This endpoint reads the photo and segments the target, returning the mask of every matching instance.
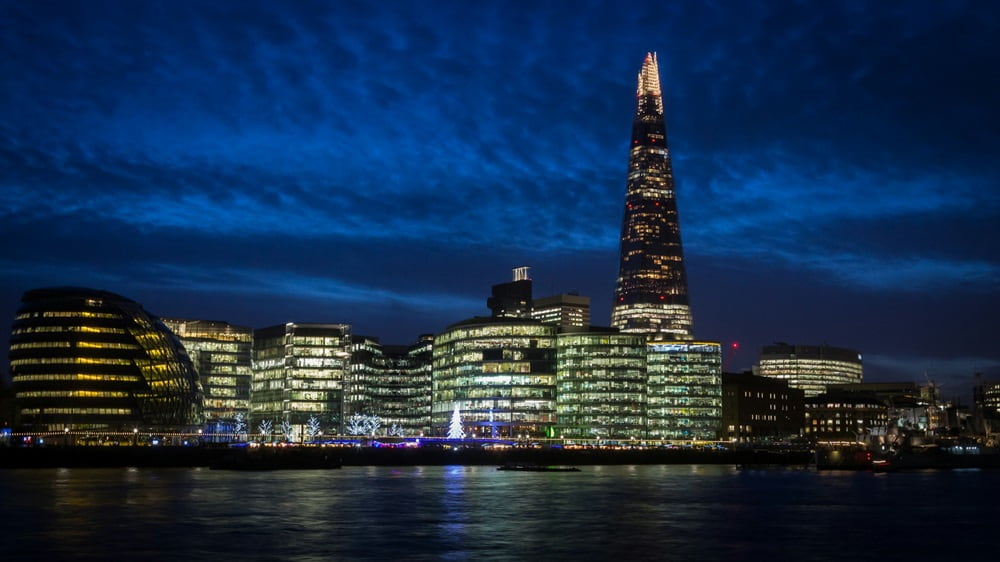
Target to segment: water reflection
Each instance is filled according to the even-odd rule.
[[[97,560],[135,558],[150,560],[482,560],[605,560],[618,558],[631,560],[757,558],[767,557],[821,559],[833,556],[866,559],[932,555],[933,546],[917,548],[885,541],[884,536],[927,533],[948,537],[948,549],[990,548],[988,526],[1000,492],[1000,472],[870,474],[793,471],[736,471],[727,466],[592,466],[579,473],[498,472],[492,467],[444,467],[346,468],[341,470],[237,473],[193,469],[71,470],[0,471],[0,494],[6,538],[3,559]]]

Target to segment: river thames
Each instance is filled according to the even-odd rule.
[[[1000,505],[1000,470],[969,470],[884,473],[800,470],[740,470],[720,465],[648,465],[640,466],[581,466],[578,473],[500,472],[489,466],[357,467],[321,471],[229,472],[202,468],[40,469],[0,470],[0,502],[4,537],[0,555],[3,560],[536,560],[829,560],[833,558],[875,560],[950,558],[995,552]]]

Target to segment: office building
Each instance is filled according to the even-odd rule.
[[[490,437],[551,436],[556,416],[556,387],[555,358],[556,328],[528,318],[494,317],[475,317],[452,325],[434,338],[433,349],[432,427],[435,435],[446,436],[454,409],[458,406],[464,433],[469,437]]]
[[[545,324],[549,324],[564,328],[587,328],[590,324],[590,297],[583,296],[572,294],[562,294],[533,300],[531,317]]]
[[[755,443],[782,441],[801,436],[804,424],[804,392],[799,389],[791,388],[786,381],[765,377],[755,376],[750,373],[722,373],[722,426],[720,439]]]
[[[194,431],[202,420],[202,392],[194,366],[178,339],[159,319],[145,311],[137,302],[109,292],[82,288],[61,287],[32,290],[24,293],[12,327],[9,356],[19,426],[32,431],[93,431],[131,433],[135,430]]]
[[[380,424],[380,434],[399,436],[417,436],[431,433],[431,379],[433,336],[425,335],[412,345],[382,345],[377,338],[362,336],[353,336],[349,381],[345,389],[346,416],[358,415],[378,416]]]
[[[348,373],[351,349],[351,328],[345,324],[289,323],[260,329],[254,332],[249,434],[251,439],[304,441],[310,438],[308,434],[310,418],[320,421],[322,434],[341,434],[343,430],[344,383]],[[271,426],[271,431],[261,431],[261,423]],[[289,430],[287,435],[280,429],[285,423]]]
[[[557,428],[555,433],[559,437],[593,439],[625,439],[646,437],[646,340],[644,334],[619,334],[617,330],[592,328],[588,330],[564,329],[557,336],[556,364]]]
[[[673,174],[665,126],[663,99],[656,56],[648,53],[638,76],[637,105],[632,131],[624,214],[620,242],[620,266],[612,312],[611,324],[625,332],[656,334],[655,339],[692,340],[692,317],[690,309]]]
[[[493,285],[491,297],[487,301],[487,306],[491,311],[493,317],[506,318],[531,318],[532,308],[532,281],[529,276],[529,267],[523,266],[513,269],[513,280],[509,282]]]
[[[826,392],[828,386],[833,385],[861,383],[863,378],[862,354],[856,350],[829,346],[793,345],[783,343],[763,347],[755,373],[759,375],[784,380],[793,388],[798,388],[804,391],[807,398]]]
[[[236,326],[225,322],[190,319],[162,318],[163,323],[180,339],[198,372],[204,393],[205,433],[209,435],[232,435],[235,430],[234,422],[237,414],[242,414],[245,419],[249,412],[251,374],[251,359],[253,332],[250,327]]]
[[[661,340],[648,342],[646,349],[647,387],[647,417],[648,437],[662,439],[679,439],[710,440],[717,439],[720,429],[722,413],[721,364],[722,360],[720,343],[714,342]]]
[[[885,435],[885,429],[889,421],[889,408],[883,400],[870,393],[834,390],[811,397],[807,396],[804,401],[805,436],[819,441],[850,441],[865,442],[877,439]]]

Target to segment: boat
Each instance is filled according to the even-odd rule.
[[[985,468],[1000,468],[1000,451],[982,448],[975,444],[950,442],[908,446],[897,452],[890,455],[873,467],[878,471],[914,470],[925,469],[962,469]]]
[[[259,448],[233,450],[220,457],[208,467],[213,470],[257,471],[338,469],[342,467],[341,460],[328,451],[321,449],[278,448],[265,447]]]
[[[497,471],[516,471],[539,472],[580,472],[580,469],[574,467],[556,466],[552,466],[518,463],[512,463],[497,467]]]

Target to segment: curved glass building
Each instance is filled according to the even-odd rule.
[[[174,334],[136,302],[110,292],[81,288],[66,287],[37,289],[24,293],[12,327],[9,356],[19,425],[36,431],[89,430],[132,430],[136,426],[187,429],[201,423],[203,396],[193,364]]]
[[[861,353],[854,349],[834,347],[825,345],[793,345],[785,343],[763,347],[755,374],[787,381],[790,387],[804,390],[806,399],[826,392],[829,385],[857,384],[863,382],[863,362]]]
[[[476,317],[453,325],[434,338],[433,349],[431,424],[436,435],[446,435],[456,404],[460,413],[462,426],[467,437],[490,437],[545,436],[551,433],[556,420],[555,326],[542,324],[536,320],[517,318],[492,318]]]

